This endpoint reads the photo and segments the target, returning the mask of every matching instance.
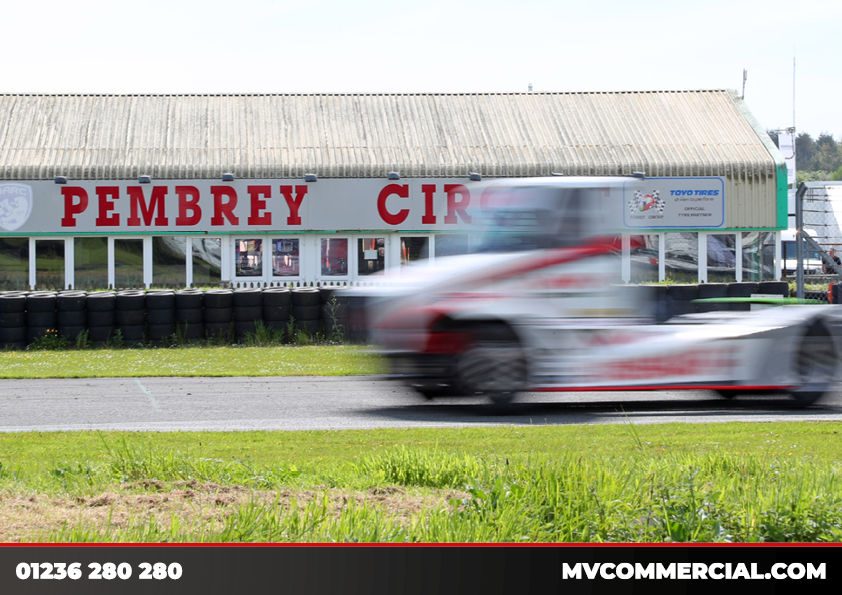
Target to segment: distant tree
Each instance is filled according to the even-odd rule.
[[[798,169],[796,172],[796,181],[799,185],[802,182],[809,182],[826,181],[830,179],[832,174],[831,172],[823,170],[814,170],[810,171]]]
[[[798,170],[811,171],[815,169],[814,161],[816,150],[816,144],[809,133],[801,133],[796,136],[795,144],[796,152],[796,164]]]
[[[814,162],[814,169],[834,171],[842,165],[842,153],[840,153],[839,146],[830,134],[822,133],[816,141],[815,146],[816,148]]]
[[[831,174],[830,179],[832,181],[842,181],[842,166],[841,166]]]

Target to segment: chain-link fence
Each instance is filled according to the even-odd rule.
[[[796,195],[796,227],[798,231],[795,243],[797,266],[795,271],[797,297],[815,297],[808,294],[807,286],[825,285],[839,282],[842,278],[842,226],[842,182],[808,182],[799,185]],[[784,245],[784,260],[788,248]]]

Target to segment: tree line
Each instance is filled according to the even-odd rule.
[[[825,133],[820,134],[818,138],[814,140],[809,133],[801,133],[796,136],[795,142],[797,182],[810,181],[842,181],[842,143],[834,140],[833,135]],[[778,146],[778,133],[774,131],[768,131],[770,138]]]

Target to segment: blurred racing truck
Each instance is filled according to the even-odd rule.
[[[585,391],[710,389],[725,397],[754,393],[788,393],[798,404],[809,405],[834,388],[838,375],[840,315],[834,305],[789,305],[748,312],[723,311],[681,315],[656,325],[653,300],[646,288],[619,284],[619,235],[626,198],[642,180],[622,177],[550,178],[496,180],[481,188],[484,207],[482,238],[476,253],[437,259],[430,264],[414,266],[380,288],[365,288],[370,341],[388,358],[391,377],[401,379],[424,397],[482,395],[498,406],[508,404],[523,391]]]

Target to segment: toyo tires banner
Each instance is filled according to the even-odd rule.
[[[723,227],[725,223],[725,186],[724,179],[720,177],[668,177],[666,178],[648,178],[633,187],[624,188],[624,215],[623,220],[626,227],[648,229],[671,228],[716,228]]]

